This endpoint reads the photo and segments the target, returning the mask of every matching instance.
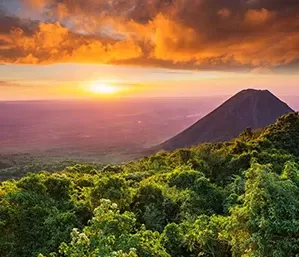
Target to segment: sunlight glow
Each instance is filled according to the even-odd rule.
[[[114,86],[99,82],[95,82],[90,85],[89,89],[92,93],[99,94],[110,95],[118,93],[121,90],[118,87]]]

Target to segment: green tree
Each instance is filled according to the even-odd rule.
[[[94,216],[90,222],[90,225],[85,227],[82,232],[75,228],[71,234],[71,243],[62,243],[57,254],[53,253],[52,256],[75,257],[80,257],[84,256],[93,257],[101,256],[106,257],[112,257],[116,256],[121,257],[133,257],[137,256],[154,257],[154,256],[169,257],[162,245],[160,243],[160,234],[157,232],[147,231],[144,227],[136,232],[136,221],[134,213],[128,212],[120,213],[116,204],[108,200],[102,199],[98,208],[95,209]]]
[[[81,219],[76,214],[77,208],[76,203],[72,201],[70,194],[71,183],[68,179],[54,176],[50,177],[42,175],[30,175],[17,182],[14,186],[14,190],[8,190],[3,192],[0,197],[0,215],[1,219],[0,226],[0,253],[7,257],[24,256],[36,256],[39,252],[47,253],[56,249],[62,240],[67,240],[70,232],[74,226],[81,226]]]
[[[268,165],[253,164],[251,168],[246,173],[246,184],[244,196],[242,196],[243,204],[232,208],[231,216],[228,227],[232,248],[233,256],[252,256],[256,257],[279,256],[297,256],[299,249],[299,242],[298,238],[299,228],[299,198],[298,200],[299,188],[291,179],[286,179],[285,175],[281,178],[276,174],[271,171],[271,167]]]
[[[119,207],[119,208],[124,209],[130,204],[130,198],[131,194],[130,192],[128,183],[123,178],[118,175],[112,175],[108,176],[103,176],[101,177],[96,181],[94,186],[91,191],[91,199],[92,205],[94,208],[98,206],[101,198],[109,199],[113,202],[117,203]]]

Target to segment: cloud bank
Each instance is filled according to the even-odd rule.
[[[270,69],[294,67],[299,63],[299,0],[146,0],[19,0],[20,11],[8,14],[9,0],[4,0],[3,8],[0,12],[0,62],[5,63],[32,64],[45,64],[71,62],[82,63],[99,63],[141,65],[187,69],[235,70],[240,69]],[[37,17],[33,21],[32,16]]]

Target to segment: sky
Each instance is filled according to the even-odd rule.
[[[299,0],[106,0],[0,0],[0,100],[63,99],[105,97],[114,87],[113,96],[124,97],[168,97],[214,95],[228,95],[245,88],[269,89],[279,95],[299,95],[298,79],[299,61]]]

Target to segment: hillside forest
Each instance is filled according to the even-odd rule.
[[[73,164],[61,170],[49,172],[45,171],[30,173],[19,179],[8,179],[0,183],[0,255],[4,257],[186,257],[268,257],[299,256],[299,113],[291,113],[278,119],[276,123],[258,131],[245,130],[240,136],[229,142],[222,143],[204,144],[191,148],[168,152],[162,151],[147,157],[121,165],[96,166],[85,164]]]

